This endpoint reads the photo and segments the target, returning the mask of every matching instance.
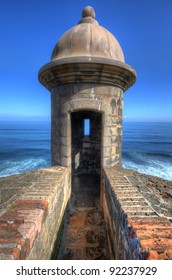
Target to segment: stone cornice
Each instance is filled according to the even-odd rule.
[[[135,82],[136,78],[136,73],[134,69],[130,66],[126,64],[121,62],[103,58],[81,57],[70,57],[63,59],[52,61],[41,68],[38,75],[40,83],[50,90],[55,87],[62,84],[75,83],[97,83],[120,87],[124,92]]]

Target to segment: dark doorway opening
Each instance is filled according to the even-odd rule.
[[[71,113],[71,117],[72,145],[72,174],[79,174],[83,173],[96,174],[100,174],[101,156],[101,121],[102,117],[101,113],[90,111],[83,111],[81,112],[77,112]]]

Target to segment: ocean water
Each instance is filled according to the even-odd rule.
[[[32,122],[0,121],[0,177],[23,173],[29,171],[35,170],[48,167],[51,163],[50,154],[50,122]],[[158,176],[168,180],[172,180],[172,123],[160,123],[124,122],[123,127],[123,142],[122,163],[124,168],[133,169],[146,174]]]
[[[50,166],[51,159],[50,158],[50,123],[41,121],[37,122],[33,121],[34,122],[24,121],[26,122],[18,121],[20,122],[12,121],[8,121],[2,122],[1,120],[0,125],[0,177],[23,173],[28,171],[32,171],[40,168],[44,168]]]
[[[157,176],[168,180],[172,180],[172,123],[168,122],[167,123],[163,122],[124,122],[123,127],[123,134],[122,161],[123,167],[129,169],[133,169],[140,172],[145,174]]]

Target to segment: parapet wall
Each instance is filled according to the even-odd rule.
[[[112,169],[105,169],[102,175],[102,184],[101,182],[102,196],[101,198],[102,202],[102,206],[109,239],[109,246],[111,253],[112,259],[120,260],[122,259],[126,260],[127,259],[138,259],[138,257],[140,246],[139,241],[136,235],[130,236],[130,226],[128,222],[128,216],[125,210],[125,206],[123,209],[120,199],[123,197],[121,196],[126,197],[126,205],[130,198],[131,190],[128,185],[128,181],[122,176],[121,176]],[[135,196],[140,197],[136,193]],[[143,252],[144,254],[147,252]]]
[[[50,259],[57,255],[57,240],[68,200],[70,196],[71,189],[70,176],[68,169],[61,167],[54,167],[34,172],[13,176],[8,177],[10,178],[1,178],[0,183],[0,189],[2,194],[10,193],[10,189],[15,189],[15,195],[9,196],[7,201],[1,204],[0,219],[0,260],[28,259],[32,260],[37,259]]]
[[[101,190],[101,202],[104,213],[105,223],[107,227],[107,231],[109,236],[109,245],[111,252],[112,258],[117,260],[124,259],[132,259],[136,260],[143,259],[172,259],[172,225],[170,221],[172,216],[170,201],[167,200],[167,195],[169,191],[169,200],[171,191],[170,182],[168,187],[168,182],[166,189],[166,198],[163,203],[163,187],[161,193],[157,194],[156,188],[149,188],[149,180],[151,183],[156,182],[156,186],[158,186],[158,180],[154,177],[149,178],[149,176],[137,173],[133,171],[128,171],[121,168],[121,170],[113,168],[106,168],[102,171]],[[162,211],[161,205],[163,205],[163,209]],[[165,182],[163,182],[164,186],[165,188]]]
[[[130,171],[120,168],[109,167],[102,170],[101,185],[101,203],[105,221],[111,258],[119,260],[122,259],[172,259],[172,212],[171,203],[172,187],[171,182],[166,182],[160,179],[141,174],[131,170]],[[71,192],[71,175],[69,169],[58,166],[4,178],[0,178],[0,192],[1,196],[0,211],[0,260],[31,259],[29,260],[50,259],[57,258],[58,250],[59,237],[65,211]]]

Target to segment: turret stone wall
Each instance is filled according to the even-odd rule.
[[[72,148],[72,141],[71,139],[73,131],[74,138],[73,139],[78,137],[78,141],[80,141],[83,135],[77,129],[78,124],[74,122],[74,113],[77,113],[78,119],[82,119],[84,115],[91,119],[91,134],[90,141],[94,141],[90,145],[94,142],[96,143],[97,139],[97,135],[95,134],[95,130],[99,130],[99,152],[101,155],[101,166],[112,166],[116,164],[121,164],[121,154],[122,132],[122,115],[123,97],[122,90],[116,87],[92,84],[82,85],[72,84],[65,86],[60,86],[57,88],[52,90],[52,164],[56,165],[60,164],[67,167],[71,166],[71,156],[74,157],[72,150],[74,151],[76,146]],[[93,118],[94,120],[98,114],[101,116],[98,126],[94,128]],[[72,124],[72,131],[71,130],[71,122]],[[73,122],[71,121],[73,116]]]

